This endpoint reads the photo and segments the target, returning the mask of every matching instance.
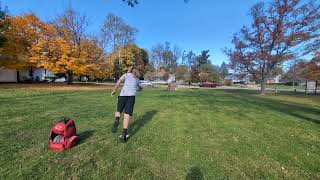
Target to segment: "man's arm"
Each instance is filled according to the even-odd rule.
[[[116,92],[120,85],[124,80],[124,76],[122,76],[117,82],[111,94],[112,97]]]
[[[143,89],[142,84],[141,86],[141,82],[142,81],[138,80],[138,91],[142,91]]]

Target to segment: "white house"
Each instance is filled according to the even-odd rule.
[[[21,82],[22,81],[26,81],[31,80],[31,70],[22,70],[18,72],[18,71],[14,69],[10,69],[0,68],[0,82],[17,82],[18,80],[18,75]],[[54,74],[50,71],[47,70],[43,68],[34,68],[32,69],[33,73],[33,81],[44,81],[48,79],[49,78],[54,77]]]
[[[170,74],[169,73],[168,78],[169,79],[165,80],[165,72],[163,71],[161,72],[155,72],[152,74],[154,81],[153,79],[153,83],[160,84],[168,84],[176,81],[175,76],[174,74]]]
[[[233,74],[231,74],[227,75],[224,79],[225,83],[228,84],[247,84],[245,85],[251,84],[255,84],[255,82],[252,75],[250,74],[248,74],[242,77],[239,77]]]
[[[275,75],[277,76],[272,76],[267,79],[267,83],[270,84],[275,84],[280,83],[281,77],[281,75]]]

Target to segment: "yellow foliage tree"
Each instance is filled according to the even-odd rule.
[[[68,78],[68,84],[72,84],[73,75],[86,76],[90,76],[96,78],[101,78],[110,76],[111,70],[107,67],[111,67],[107,63],[103,49],[96,38],[89,38],[85,36],[86,18],[80,15],[72,9],[68,8],[63,15],[56,19],[55,24],[47,24],[47,25],[42,32],[37,43],[33,44],[30,50],[31,54],[31,62],[35,64],[39,67],[43,67],[52,71],[57,74],[65,74]]]
[[[29,50],[33,44],[37,42],[40,36],[42,30],[45,26],[45,23],[40,20],[39,18],[32,14],[27,14],[20,16],[11,16],[7,17],[9,22],[9,27],[4,31],[4,36],[7,40],[4,45],[4,46],[0,48],[1,57],[0,58],[0,67],[3,67],[20,70],[30,68],[34,66],[29,60],[30,57]]]
[[[148,63],[148,55],[146,51],[144,49],[140,48],[136,45],[127,45],[122,48],[120,48],[109,55],[108,60],[113,70],[113,77],[117,80],[125,71],[128,67],[133,66],[137,67],[137,68],[142,76],[145,72],[146,70],[146,66]]]
[[[37,67],[42,67],[52,71],[57,74],[68,74],[71,70],[72,74],[89,76],[96,78],[100,78],[110,76],[109,66],[105,63],[104,58],[104,54],[103,49],[99,47],[97,41],[94,39],[82,39],[79,45],[75,45],[63,38],[59,37],[55,29],[47,28],[51,30],[46,32],[49,34],[43,33],[43,34],[37,43],[33,44],[33,45],[30,51],[31,53],[31,57],[30,59],[32,63],[36,64]]]

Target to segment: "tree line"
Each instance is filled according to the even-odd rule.
[[[72,84],[75,75],[79,77],[84,76],[94,78],[108,78],[113,77],[118,78],[121,73],[129,66],[135,65],[140,69],[142,74],[144,73],[144,68],[148,62],[148,55],[146,51],[135,44],[135,37],[137,30],[127,24],[118,16],[112,14],[108,14],[101,28],[101,32],[95,35],[87,33],[88,21],[86,16],[76,11],[72,8],[68,6],[63,13],[49,22],[45,22],[39,19],[36,15],[31,13],[11,17],[6,9],[1,9],[0,14],[0,29],[1,33],[0,40],[0,67],[4,67],[19,70],[17,71],[28,69],[32,78],[33,74],[32,71],[34,67],[44,68],[51,71],[58,76],[63,77],[67,77],[68,84]]]
[[[150,51],[144,49],[135,44],[135,37],[138,31],[137,29],[125,23],[122,18],[113,14],[108,14],[104,22],[101,26],[100,32],[96,34],[91,34],[87,33],[88,23],[88,18],[71,7],[67,7],[64,12],[49,22],[44,22],[34,14],[30,13],[14,16],[9,15],[7,9],[1,9],[0,14],[0,28],[1,32],[0,41],[0,67],[16,69],[18,73],[17,78],[19,83],[19,71],[28,69],[32,80],[34,68],[44,68],[51,71],[58,77],[66,77],[68,84],[72,84],[75,75],[78,78],[84,77],[95,79],[101,79],[114,78],[116,81],[122,75],[129,66],[136,66],[143,77],[146,73],[145,79],[152,79],[151,73],[164,70],[166,74],[176,74],[178,80],[184,80],[189,82],[212,81],[218,82],[220,77],[219,72],[219,67],[212,65],[209,59],[209,50],[203,51],[200,55],[196,55],[191,51],[186,53],[176,46],[171,47],[170,42],[160,43],[152,47]]]
[[[188,51],[182,50],[176,46],[171,46],[169,42],[163,42],[165,43],[160,43],[152,47],[150,53],[150,60],[149,65],[151,69],[149,67],[149,72],[159,71],[164,70],[166,73],[175,74],[176,79],[191,83],[206,82],[220,82],[224,77],[228,75],[228,67],[224,61],[220,67],[212,64],[213,60],[210,59],[209,50],[203,50],[197,55],[192,51]],[[149,73],[147,78],[152,79],[152,77]]]
[[[135,36],[139,30],[125,23],[122,18],[112,14],[108,14],[98,34],[91,34],[87,33],[88,21],[86,16],[69,7],[60,15],[48,22],[41,21],[35,14],[25,14],[17,16],[9,16],[7,9],[0,9],[0,67],[12,68],[17,70],[30,69],[40,67],[50,70],[58,76],[66,76],[70,85],[74,76],[81,77],[85,76],[96,79],[114,78],[116,81],[128,66],[136,65],[143,76],[148,79],[152,79],[152,72],[164,70],[166,78],[169,74],[175,74],[177,80],[183,80],[189,82],[218,82],[228,75],[228,69],[232,69],[235,74],[251,74],[256,82],[261,83],[261,94],[265,93],[267,79],[273,74],[277,73],[285,63],[308,56],[312,57],[311,61],[299,61],[288,71],[304,80],[319,80],[320,62],[319,58],[320,40],[320,4],[314,0],[303,2],[299,0],[270,0],[272,1],[256,3],[249,12],[252,19],[250,26],[243,26],[232,38],[233,47],[224,49],[229,58],[229,64],[223,63],[220,67],[213,65],[208,50],[203,50],[200,54],[196,54],[192,51],[184,51],[168,42],[156,44],[149,50],[144,49],[135,44]],[[139,1],[123,0],[130,6],[134,7]]]

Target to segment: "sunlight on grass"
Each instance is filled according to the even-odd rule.
[[[117,144],[117,138],[121,130],[115,135],[110,132],[117,98],[111,98],[108,90],[86,91],[56,91],[12,89],[0,89],[0,132],[1,138],[0,177],[8,179],[28,177],[33,178],[78,178],[133,179],[184,179],[201,178],[205,179],[224,178],[241,179],[245,178],[254,179],[259,178],[320,179],[320,147],[320,97],[311,95],[296,95],[282,94],[261,96],[249,91],[199,90],[183,90],[175,92],[168,92],[162,89],[148,89],[138,94],[133,120],[130,127],[131,139],[125,144]],[[48,150],[48,134],[53,123],[63,116],[68,116],[75,120],[80,140],[80,144],[72,149],[59,153]]]

